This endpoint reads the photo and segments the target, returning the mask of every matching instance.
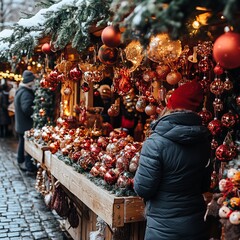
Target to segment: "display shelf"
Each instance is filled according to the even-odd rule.
[[[139,197],[132,196],[128,197],[117,197],[92,182],[85,176],[77,172],[70,166],[66,165],[63,161],[59,160],[57,156],[51,153],[44,148],[42,148],[33,142],[26,140],[25,149],[31,156],[44,165],[59,182],[83,203],[97,215],[103,219],[111,228],[123,227],[125,223],[130,223],[142,221],[144,220],[144,204],[143,200]]]

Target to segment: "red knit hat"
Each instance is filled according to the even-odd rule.
[[[204,96],[204,92],[202,87],[201,84],[194,80],[193,80],[182,85],[175,90],[174,91],[169,99],[168,98],[167,107],[170,109],[175,109],[177,108],[189,110],[196,111],[201,104],[202,104]]]

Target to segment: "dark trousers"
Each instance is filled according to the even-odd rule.
[[[33,164],[32,157],[27,153],[25,153],[24,146],[24,134],[19,134],[18,132],[18,142],[17,159],[18,163],[22,163],[25,162],[25,164],[27,171],[34,171],[36,170],[36,166]]]

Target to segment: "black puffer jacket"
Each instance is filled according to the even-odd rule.
[[[134,189],[139,196],[144,198],[146,202],[146,214],[147,224],[145,240],[206,240],[206,228],[205,230],[204,216],[206,209],[206,205],[203,198],[202,193],[208,190],[210,183],[211,168],[208,164],[210,153],[209,133],[207,128],[201,125],[201,119],[196,113],[188,111],[182,111],[172,113],[163,117],[155,122],[152,127],[152,133],[148,139],[144,142],[141,152],[139,167],[136,173],[134,181]]]
[[[33,110],[34,92],[31,90],[24,86],[20,86],[16,93],[14,100],[15,110],[15,128],[17,133],[24,134],[24,132],[31,129],[33,125],[33,120],[31,116],[33,114]]]

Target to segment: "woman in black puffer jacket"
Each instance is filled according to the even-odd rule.
[[[209,132],[207,128],[201,125],[201,119],[195,112],[202,102],[203,98],[203,91],[200,84],[195,81],[187,83],[175,90],[168,102],[167,106],[168,110],[166,114],[151,125],[152,132],[148,139],[144,142],[141,152],[140,163],[134,179],[134,189],[139,196],[144,198],[146,202],[146,216],[147,224],[145,236],[145,240],[208,240],[204,217],[206,210],[206,205],[202,194],[209,189],[211,177],[211,165],[209,164],[210,150]]]

